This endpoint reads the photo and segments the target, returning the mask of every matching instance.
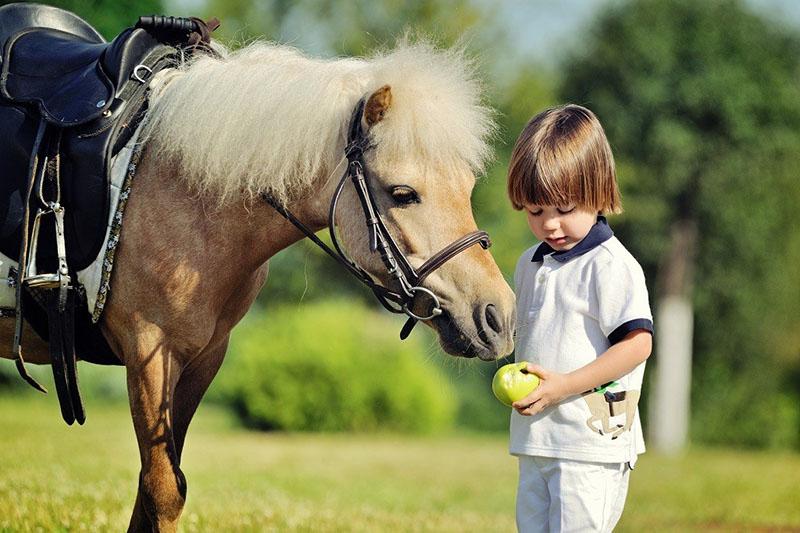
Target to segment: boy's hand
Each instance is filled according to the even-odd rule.
[[[539,386],[527,396],[512,404],[512,406],[519,414],[527,416],[537,414],[549,406],[553,405],[558,403],[570,395],[567,377],[563,374],[548,371],[538,365],[528,364],[526,371],[535,374],[541,379]]]

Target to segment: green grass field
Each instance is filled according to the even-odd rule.
[[[454,435],[431,437],[376,435],[264,434],[239,429],[227,413],[204,405],[190,431],[183,467],[189,483],[188,500],[182,520],[182,531],[514,531],[515,460],[507,455],[505,436]],[[66,427],[61,420],[55,396],[0,397],[0,531],[124,531],[133,501],[138,469],[138,457],[127,406],[87,402],[88,423],[83,427]],[[633,475],[627,508],[617,531],[800,531],[800,455],[701,449],[674,459],[645,454]]]

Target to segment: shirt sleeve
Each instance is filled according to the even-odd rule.
[[[653,333],[653,322],[644,275],[640,265],[634,261],[626,261],[619,258],[615,258],[599,268],[596,287],[598,301],[598,318],[601,329],[612,345],[620,341],[631,332],[640,329]]]

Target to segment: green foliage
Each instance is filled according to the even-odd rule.
[[[349,430],[359,431],[388,430],[406,432],[426,432],[445,429],[452,425],[455,414],[454,393],[437,367],[424,358],[425,351],[413,337],[402,343],[396,337],[400,324],[359,305],[339,300],[276,309],[249,317],[235,332],[226,362],[214,386],[213,395],[234,407],[246,424],[263,429],[340,431]]]
[[[723,362],[710,361],[699,383],[702,387],[701,401],[697,402],[691,430],[699,441],[715,444],[733,445],[742,447],[797,448],[800,444],[800,413],[797,408],[800,398],[786,382],[787,378],[778,367],[770,366],[736,371]]]
[[[260,307],[285,304],[300,304],[306,302],[313,302],[333,296],[349,300],[353,299],[368,305],[378,306],[371,292],[323,251],[307,238],[285,249],[271,259],[269,265],[269,274],[264,290],[259,294],[257,302]],[[317,235],[330,246],[330,240],[326,230]]]
[[[491,363],[472,359],[468,360],[448,358],[446,356],[438,359],[456,391],[457,397],[457,409],[456,426],[463,430],[478,432],[508,432],[510,409],[499,402],[494,396],[491,390],[491,382],[495,372],[500,366],[513,361],[512,357],[501,359]]]
[[[22,382],[21,378],[16,377],[17,373],[13,363],[10,361],[6,362],[3,359],[0,363],[0,390],[17,388],[17,385]]]
[[[79,387],[83,399],[96,399],[112,402],[127,402],[127,387],[124,367],[99,365],[79,361],[77,366]],[[0,359],[0,392],[6,392],[10,394],[40,395],[20,377],[12,360]],[[59,416],[54,382],[50,365],[40,365],[26,364],[27,372],[49,391],[47,396],[51,398],[54,403],[54,416]]]
[[[478,4],[464,0],[442,0],[435,2],[401,2],[392,0],[380,2],[361,0],[350,2],[307,0],[289,2],[285,0],[271,0],[267,2],[253,2],[249,0],[208,0],[206,8],[207,13],[224,21],[219,34],[225,39],[237,43],[265,37],[276,41],[305,43],[304,48],[321,52],[351,55],[360,55],[377,47],[389,44],[408,30],[430,36],[443,43],[454,43],[468,32],[492,17],[493,2]],[[479,46],[488,44],[489,36],[472,33],[474,39],[480,41]],[[493,35],[493,39],[501,39],[500,35]]]
[[[800,189],[795,178],[800,159],[800,37],[750,14],[738,1],[643,0],[614,4],[594,25],[587,50],[566,63],[561,93],[565,99],[589,105],[602,120],[619,163],[618,172],[627,211],[613,226],[645,266],[651,285],[659,277],[670,242],[666,238],[673,223],[688,219],[699,229],[695,267],[695,320],[693,401],[696,406],[694,436],[705,441],[763,445],[798,445],[800,381],[790,378],[800,367],[800,350],[796,332],[800,329],[800,260],[796,217],[800,204]]]
[[[162,1],[158,0],[51,0],[44,3],[73,12],[86,20],[108,40],[112,39],[125,28],[133,26],[141,15],[164,14]],[[13,2],[0,0],[0,5]]]

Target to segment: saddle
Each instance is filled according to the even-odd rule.
[[[100,254],[109,217],[109,170],[111,161],[132,136],[146,113],[150,82],[157,71],[175,66],[181,55],[209,51],[210,34],[219,22],[159,16],[143,17],[108,43],[92,26],[73,13],[54,7],[29,3],[16,3],[0,7],[0,162],[0,252],[20,264],[16,275],[17,299],[17,325],[14,348],[19,374],[36,388],[45,390],[25,372],[21,346],[22,317],[50,344],[53,370],[63,417],[68,424],[85,421],[75,373],[75,349],[83,360],[119,364],[98,329],[90,322],[76,274],[90,265]]]

